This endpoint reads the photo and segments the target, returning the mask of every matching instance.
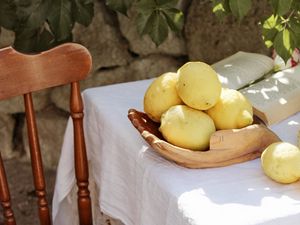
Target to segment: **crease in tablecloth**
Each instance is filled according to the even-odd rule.
[[[63,203],[63,199],[68,195],[75,184],[75,176],[73,168],[73,164],[74,152],[71,150],[74,148],[73,137],[73,126],[69,118],[67,125],[65,133],[64,138],[60,159],[58,166],[57,171],[61,171],[56,174],[56,180],[54,194],[52,202],[53,207],[52,208],[52,215],[54,224],[64,224],[59,222],[59,218],[64,218],[62,217],[57,217],[59,210],[63,211],[67,210],[66,203]],[[69,159],[72,157],[72,160]]]

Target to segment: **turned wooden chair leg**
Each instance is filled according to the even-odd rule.
[[[88,163],[87,159],[85,143],[84,139],[83,122],[83,107],[79,84],[78,82],[73,82],[71,85],[71,98],[70,100],[71,116],[73,120],[74,134],[74,150],[75,172],[77,181],[78,191],[78,205],[79,217],[80,225],[92,225],[92,215],[90,193],[88,187],[89,183],[88,180],[89,176],[88,171]]]
[[[7,225],[16,225],[16,223],[11,205],[10,196],[7,180],[4,166],[1,155],[0,156],[0,201],[3,208],[4,224]]]
[[[27,126],[29,142],[31,159],[32,171],[33,175],[36,194],[38,198],[38,208],[40,220],[41,225],[51,225],[50,214],[48,204],[46,197],[46,189],[45,180],[39,143],[38,135],[33,104],[32,100],[31,93],[24,95],[25,110]]]

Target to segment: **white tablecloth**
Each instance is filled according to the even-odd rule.
[[[90,89],[83,92],[85,107],[85,128],[86,142],[91,169],[90,173],[100,191],[98,201],[103,212],[121,220],[127,225],[236,225],[251,225],[255,224],[274,225],[300,225],[300,182],[286,185],[276,183],[264,175],[260,165],[260,159],[253,160],[248,162],[220,168],[204,169],[186,169],[164,159],[152,150],[133,127],[127,117],[128,108],[142,110],[143,96],[151,80],[140,81]],[[77,225],[77,216],[73,214],[77,203],[71,196],[71,191],[75,184],[73,164],[72,125],[69,121],[67,128],[58,170],[53,203],[53,211],[54,225]],[[296,144],[297,138],[297,133],[300,128],[300,112],[272,128],[283,140]]]

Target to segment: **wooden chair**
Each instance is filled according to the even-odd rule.
[[[78,202],[79,220],[81,225],[92,225],[91,203],[90,194],[88,188],[88,168],[84,137],[83,128],[83,107],[79,85],[79,81],[86,78],[91,68],[91,57],[87,49],[78,44],[68,43],[47,51],[34,55],[27,55],[19,53],[10,47],[0,50],[0,100],[23,94],[24,98],[25,110],[30,148],[31,162],[35,188],[38,201],[38,206],[40,225],[51,225],[49,207],[46,199],[45,180],[43,172],[43,167],[40,149],[31,93],[40,90],[60,85],[71,84],[70,112],[73,120],[74,130],[75,171],[76,175],[78,190]],[[4,225],[15,225],[16,223],[11,205],[9,189],[1,156],[0,157],[0,201],[3,208],[4,220]]]

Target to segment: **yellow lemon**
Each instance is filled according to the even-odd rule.
[[[263,152],[261,156],[261,163],[264,173],[269,177],[277,182],[282,183],[291,183],[297,181],[300,177],[300,152],[299,148],[289,143],[285,142],[277,142],[268,146]]]
[[[201,62],[188,62],[181,67],[177,72],[179,74],[179,78],[177,88],[178,93],[181,98],[185,104],[193,108],[200,110],[205,110],[215,105],[218,100],[220,96],[221,90],[221,84],[216,73],[212,68],[212,67],[205,63]]]
[[[223,88],[221,94],[220,98],[216,105],[206,111],[214,121],[215,125],[217,129],[229,129],[240,128],[244,127],[253,123],[253,111],[251,103],[247,100],[245,96],[236,90],[232,89]]]
[[[157,78],[151,83],[146,92],[144,96],[144,111],[153,121],[160,122],[161,115],[173,105],[177,105],[183,103],[177,93],[176,86],[178,79],[178,74],[176,73],[169,72],[163,74]]]
[[[162,116],[161,121],[161,125],[159,129],[164,137],[168,142],[177,146],[193,150],[207,150],[209,146],[210,136],[215,132],[215,128],[213,120],[205,113],[201,111],[191,108],[185,105],[176,105],[167,110]]]

